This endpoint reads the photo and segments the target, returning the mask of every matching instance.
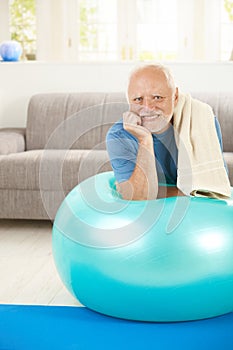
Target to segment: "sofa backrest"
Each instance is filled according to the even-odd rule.
[[[47,93],[34,95],[30,100],[28,108],[28,112],[26,134],[26,144],[27,150],[48,148],[49,149],[105,149],[105,139],[107,131],[114,123],[122,117],[122,113],[129,108],[124,93],[96,93],[92,92],[88,93],[84,93]]]
[[[207,93],[200,93],[194,92],[196,93],[191,93],[192,97],[196,98],[204,102],[205,102],[211,106],[215,115],[218,119],[221,127],[223,142],[223,150],[226,152],[233,152],[233,137],[232,139],[233,131],[233,93],[229,92],[225,93],[213,93],[215,92]]]
[[[111,125],[122,117],[122,113],[128,109],[128,105],[124,93],[107,93],[85,92],[83,93],[47,93],[34,95],[29,102],[26,135],[26,144],[27,150],[48,148],[53,149],[105,149],[105,139],[107,131]],[[194,97],[209,104],[212,108],[220,123],[222,132],[224,149],[225,152],[233,152],[233,93],[199,93],[195,92],[190,94]]]

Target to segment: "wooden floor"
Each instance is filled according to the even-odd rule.
[[[76,305],[81,306],[81,304],[73,298],[62,284],[55,267],[52,254],[51,237],[52,224],[48,221],[9,220],[0,220],[0,304],[7,304],[56,305]]]

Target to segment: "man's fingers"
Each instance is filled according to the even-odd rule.
[[[123,114],[123,121],[124,125],[128,125],[126,124],[133,125],[140,125],[142,124],[141,119],[138,115],[132,112],[128,111]]]

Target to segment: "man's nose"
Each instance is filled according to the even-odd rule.
[[[139,115],[142,116],[149,116],[153,115],[154,111],[154,107],[153,109],[152,106],[143,103],[143,105],[141,105],[141,107],[139,111]]]
[[[153,109],[154,105],[155,105],[153,100],[146,98],[145,98],[143,102],[143,106],[148,109]]]

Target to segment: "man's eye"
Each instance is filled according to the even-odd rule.
[[[134,97],[134,102],[141,102],[142,101],[142,97],[136,97],[135,99]]]
[[[159,95],[155,95],[153,96],[154,100],[162,100],[163,98],[163,97]]]

